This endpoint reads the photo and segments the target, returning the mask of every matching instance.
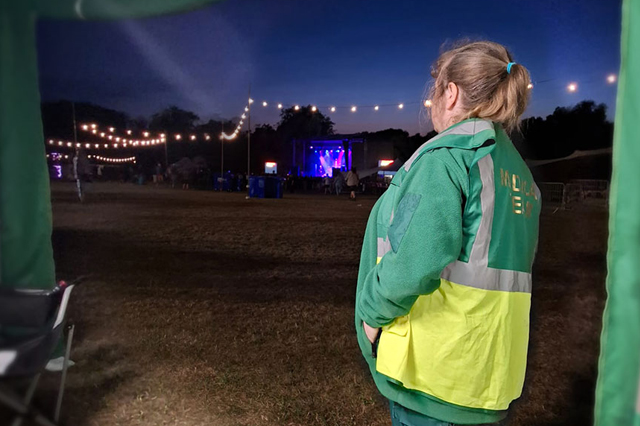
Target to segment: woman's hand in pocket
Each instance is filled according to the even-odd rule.
[[[379,328],[374,328],[370,326],[363,321],[363,327],[368,340],[373,344],[375,341],[377,337],[379,332]]]

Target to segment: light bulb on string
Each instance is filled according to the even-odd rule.
[[[267,107],[268,105],[269,104],[265,101],[263,101],[262,105],[264,106],[262,107]]]
[[[530,82],[527,86],[527,89],[531,90],[533,88],[533,84],[531,83]]]
[[[379,110],[379,106],[377,104],[374,108],[375,111],[378,111]],[[352,110],[353,112],[353,109]]]
[[[316,106],[312,106],[311,109],[312,112],[316,112],[317,111],[317,107]]]
[[[336,111],[336,107],[334,106],[333,105],[330,109],[331,112],[335,112]]]
[[[398,106],[399,109],[403,109],[404,108],[404,104],[402,103],[401,102]]]
[[[351,112],[355,112],[357,111],[357,107],[356,106],[352,106],[351,108]]]
[[[607,76],[607,82],[610,84],[614,84],[617,80],[617,76],[615,74],[611,74]]]
[[[251,104],[255,101],[253,99],[249,98],[248,102],[250,103],[248,104]]]
[[[424,106],[428,108],[430,108],[432,105],[432,101],[429,99],[428,99],[424,101]]]
[[[278,109],[282,109],[283,107],[284,106],[280,103],[278,103],[277,107]]]
[[[567,90],[572,93],[576,92],[578,88],[577,83],[571,83],[567,86]]]
[[[298,111],[300,108],[300,106],[299,105],[295,105],[294,108],[294,110]]]

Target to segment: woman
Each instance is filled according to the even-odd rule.
[[[528,102],[530,78],[526,69],[513,61],[509,52],[501,45],[490,42],[466,43],[444,53],[436,61],[432,74],[435,80],[431,95],[433,126],[439,134],[419,148],[395,175],[388,190],[375,205],[370,215],[362,251],[356,298],[356,324],[359,343],[380,392],[390,400],[393,425],[436,425],[496,423],[503,419],[511,402],[520,396],[524,379],[528,341],[532,265],[538,237],[538,222],[541,204],[540,194],[527,167],[510,140],[507,132],[515,130]]]
[[[350,171],[347,174],[346,179],[346,183],[348,188],[350,192],[350,199],[355,201],[356,197],[356,191],[358,186],[360,182],[356,167],[352,167]]]

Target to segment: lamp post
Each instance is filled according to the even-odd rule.
[[[221,145],[221,175],[219,180],[220,186],[220,192],[224,191],[223,190],[224,174],[223,168],[224,144],[224,136],[223,138],[224,130],[224,123],[225,122],[221,121],[221,133],[220,137]]]

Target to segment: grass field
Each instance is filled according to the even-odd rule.
[[[115,184],[95,184],[84,206],[75,201],[72,184],[53,185],[54,229],[53,239],[59,279],[89,276],[78,289],[71,307],[77,338],[72,357],[78,364],[70,370],[68,391],[62,413],[66,425],[389,425],[387,405],[377,393],[360,356],[353,328],[353,306],[360,246],[369,211],[376,199],[366,197],[350,203],[346,197],[289,194],[282,200],[248,200],[241,194],[173,190]],[[513,407],[508,424],[522,426],[545,425],[589,425],[592,410],[602,312],[605,296],[606,210],[591,207],[587,210],[546,211],[542,217],[540,249],[535,268],[530,359],[524,394]],[[56,377],[48,377],[38,402],[43,406],[51,404]]]

